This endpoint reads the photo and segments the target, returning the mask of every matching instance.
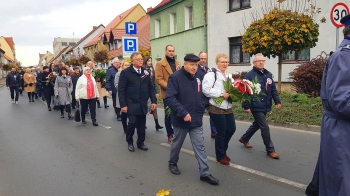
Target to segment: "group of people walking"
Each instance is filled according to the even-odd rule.
[[[35,84],[40,83],[41,95],[46,102],[49,112],[53,102],[56,109],[61,111],[61,119],[67,111],[69,120],[73,119],[71,110],[81,106],[81,122],[86,125],[85,116],[89,111],[93,126],[98,126],[96,118],[96,106],[101,108],[100,100],[102,96],[104,107],[108,109],[107,100],[107,93],[111,95],[114,109],[117,120],[122,122],[128,148],[131,153],[135,151],[133,137],[136,128],[138,137],[136,143],[139,149],[146,151],[148,148],[145,144],[146,114],[152,114],[155,122],[156,131],[163,128],[159,123],[157,108],[157,97],[163,98],[165,112],[165,126],[168,140],[171,144],[169,164],[169,169],[172,173],[177,175],[181,173],[177,165],[180,151],[187,134],[189,134],[200,169],[200,180],[216,185],[220,182],[210,174],[204,145],[203,132],[203,117],[205,109],[210,113],[211,137],[215,139],[215,151],[217,161],[227,166],[231,158],[227,155],[228,145],[236,129],[235,121],[231,103],[227,101],[229,94],[224,90],[223,81],[227,79],[234,81],[231,74],[227,73],[228,61],[228,56],[224,54],[218,54],[215,60],[217,69],[210,69],[206,66],[207,54],[203,51],[198,56],[191,54],[185,56],[183,67],[175,57],[175,48],[172,44],[165,47],[165,58],[158,62],[155,70],[152,64],[152,57],[143,58],[138,52],[131,54],[131,62],[123,61],[121,65],[119,59],[115,58],[106,73],[106,78],[94,78],[93,74],[96,70],[92,62],[88,62],[81,72],[79,67],[75,67],[70,72],[63,63],[59,67],[45,66],[34,74],[29,68],[23,76],[25,87],[19,81],[21,77],[14,69],[8,75],[6,86],[11,90],[11,99],[18,104],[18,95],[14,98],[13,93],[23,88],[28,94],[30,102],[34,100],[33,95],[36,91]],[[249,139],[260,127],[268,156],[278,159],[271,140],[268,126],[266,122],[266,113],[271,110],[272,98],[278,108],[280,106],[280,100],[270,72],[264,69],[264,56],[258,53],[253,60],[254,69],[246,75],[247,79],[257,76],[261,86],[266,86],[262,91],[266,94],[258,101],[254,100],[250,103],[243,103],[245,112],[252,112],[255,120],[247,132],[239,141],[243,143],[245,147],[250,148]],[[213,99],[221,96],[225,99],[221,104],[217,104]],[[205,99],[209,99],[209,104],[205,106]]]

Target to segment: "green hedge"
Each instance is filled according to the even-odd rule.
[[[298,94],[283,92],[280,95],[282,106],[280,109],[276,109],[273,103],[272,110],[267,115],[267,120],[272,120],[278,123],[296,123],[308,125],[321,125],[321,122],[323,110],[321,100],[319,97],[315,98],[311,98],[304,94]],[[236,120],[253,120],[253,115],[244,113],[240,103],[236,101],[233,105],[233,109]],[[162,99],[158,98],[158,105],[163,103]]]

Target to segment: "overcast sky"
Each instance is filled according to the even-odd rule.
[[[98,26],[99,24],[108,25],[115,17],[138,3],[140,3],[147,12],[147,7],[154,7],[163,0],[73,0],[15,0],[13,1],[6,1],[6,6],[0,6],[0,36],[9,37],[13,37],[16,49],[17,60],[21,61],[23,66],[37,65],[39,61],[39,53],[43,54],[47,51],[53,52],[53,41],[55,37],[69,38],[73,38],[73,31],[75,38],[81,38],[91,31],[93,26]],[[3,4],[5,0],[0,0]]]

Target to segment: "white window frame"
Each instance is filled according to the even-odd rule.
[[[185,30],[192,29],[194,27],[193,12],[193,7],[191,4],[190,6],[186,6],[185,9]]]
[[[155,38],[159,38],[160,36],[160,23],[161,23],[160,19],[155,19],[154,23],[155,31]]]
[[[171,13],[169,14],[170,20],[170,34],[178,33],[177,32],[177,26],[176,21],[177,23],[176,13]]]

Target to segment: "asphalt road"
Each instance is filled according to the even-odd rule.
[[[107,109],[97,109],[97,120],[100,126],[94,128],[89,121],[86,125],[60,118],[59,112],[49,111],[41,100],[29,104],[27,95],[20,96],[19,105],[11,104],[8,90],[0,87],[0,98],[2,102],[0,109],[2,113],[0,120],[0,196],[68,196],[72,195],[83,196],[117,196],[154,195],[161,189],[171,189],[171,196],[207,196],[230,196],[235,195],[260,196],[281,195],[290,196],[303,195],[306,184],[311,180],[319,149],[319,133],[300,131],[278,127],[271,127],[271,134],[277,152],[280,156],[281,160],[274,160],[266,156],[263,143],[259,131],[251,140],[252,149],[245,149],[238,140],[248,127],[249,123],[237,122],[237,130],[230,143],[228,153],[232,160],[231,166],[224,166],[215,161],[214,142],[210,137],[208,117],[204,117],[205,144],[208,156],[211,174],[220,180],[220,186],[212,186],[199,180],[198,166],[188,137],[185,141],[178,165],[182,173],[178,176],[171,174],[168,169],[169,147],[165,130],[156,133],[152,116],[147,117],[146,145],[150,148],[147,152],[137,149],[132,153],[128,151],[121,123],[117,121],[114,113],[111,107]],[[160,122],[163,126],[163,110],[159,109]]]

